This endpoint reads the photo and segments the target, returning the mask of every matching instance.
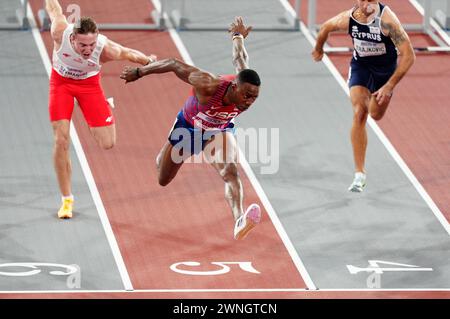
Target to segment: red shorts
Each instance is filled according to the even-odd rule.
[[[108,126],[114,124],[114,118],[110,107],[105,97],[100,84],[100,73],[92,77],[81,80],[76,80],[63,77],[57,73],[53,68],[50,80],[49,103],[49,113],[51,122],[65,119],[70,121],[72,116],[74,105],[74,98],[76,98],[84,116],[89,126],[94,127]]]

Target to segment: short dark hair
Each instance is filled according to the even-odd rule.
[[[81,34],[98,33],[98,28],[96,23],[92,18],[88,17],[81,17],[80,19],[75,22],[74,30],[74,34]]]
[[[237,78],[240,83],[249,83],[253,85],[259,86],[261,85],[261,81],[259,76],[257,72],[251,69],[244,69],[238,73]]]

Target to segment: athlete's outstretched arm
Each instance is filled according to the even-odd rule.
[[[61,6],[58,1],[59,0],[45,0],[45,2],[46,10],[48,14],[51,21],[52,22],[57,18],[62,15],[63,15],[63,11]]]
[[[189,79],[191,74],[199,71],[199,69],[193,66],[187,64],[175,58],[167,58],[150,64],[143,67],[132,68],[127,66],[122,73],[120,77],[128,82],[134,81],[142,77],[152,74],[157,74],[164,73],[173,72],[182,80],[190,84]]]
[[[383,32],[390,37],[398,50],[400,54],[400,57],[398,65],[394,73],[385,85],[373,94],[376,98],[378,103],[382,104],[386,98],[391,96],[395,87],[409,70],[415,61],[415,54],[410,39],[395,14],[388,7],[382,17],[381,24]]]
[[[114,61],[125,60],[129,61],[133,63],[137,63],[142,65],[146,65],[152,62],[156,61],[156,56],[152,55],[148,56],[141,52],[137,50],[125,47],[115,42],[108,39],[102,52],[101,57],[101,61],[102,63],[110,61]]]
[[[233,64],[235,67],[236,73],[239,73],[241,70],[249,68],[249,57],[244,45],[244,40],[252,29],[252,26],[247,27],[244,25],[242,17],[236,17],[234,22],[230,26],[229,31],[232,35],[233,47]]]
[[[54,41],[60,43],[62,39],[62,35],[68,24],[67,20],[64,14],[61,6],[57,0],[45,0],[46,10],[48,14],[51,21],[51,35]]]
[[[191,85],[196,89],[207,95],[209,91],[214,90],[220,81],[215,75],[201,70],[178,59],[174,58],[170,58],[157,61],[149,64],[143,67],[132,68],[127,66],[123,71],[120,77],[126,81],[126,83],[134,81],[142,77],[152,74],[158,74],[172,72],[179,78],[185,82]]]
[[[349,27],[349,22],[351,11],[350,9],[339,14],[325,22],[321,27],[316,40],[316,44],[314,49],[312,52],[313,59],[316,61],[321,61],[323,57],[324,53],[323,48],[327,40],[330,33],[337,31],[347,31]]]

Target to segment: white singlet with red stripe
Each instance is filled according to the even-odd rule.
[[[80,54],[76,53],[71,44],[70,40],[70,36],[73,32],[74,25],[70,23],[63,33],[63,36],[61,46],[58,51],[53,50],[53,67],[56,72],[62,76],[68,78],[80,80],[89,78],[98,74],[101,68],[100,61],[100,56],[107,41],[107,37],[101,34],[98,35],[97,44],[92,54],[89,59],[84,59]]]

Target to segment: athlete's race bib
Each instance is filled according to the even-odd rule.
[[[65,65],[59,65],[59,66],[56,70],[60,75],[66,78],[76,79],[77,80],[86,79],[88,76],[88,72],[86,71],[81,70],[64,66]]]
[[[211,129],[219,128],[228,123],[230,121],[229,120],[213,118],[214,117],[208,116],[203,112],[199,112],[196,116],[193,117],[194,125],[195,127],[199,127],[206,130]]]
[[[384,43],[377,43],[365,41],[358,39],[354,38],[354,48],[360,57],[374,56],[378,56],[386,54],[386,47]]]

